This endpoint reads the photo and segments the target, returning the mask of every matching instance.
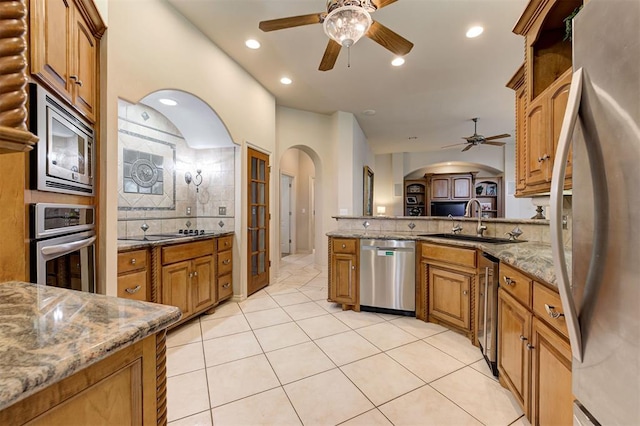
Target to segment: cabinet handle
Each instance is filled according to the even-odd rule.
[[[136,259],[134,258],[133,257],[130,261],[131,265],[135,265],[136,263]]]
[[[189,274],[189,278],[193,278],[193,276],[194,276],[192,272],[190,273]]]
[[[351,269],[354,270],[355,270],[355,265],[352,265]]]
[[[226,289],[230,287],[231,283],[227,283],[223,285],[222,284],[222,288]]]
[[[506,285],[515,286],[516,282],[515,280],[507,276],[504,276],[504,281]]]
[[[468,293],[467,289],[466,291],[465,289],[462,293],[463,295],[467,295]]]
[[[196,277],[198,276],[197,270],[196,272],[193,272],[193,276]]]
[[[134,294],[138,292],[141,288],[140,284],[133,288],[126,288],[125,291],[129,294]]]
[[[564,316],[564,314],[559,312],[555,311],[555,307],[547,304],[544,305],[546,311],[550,318],[555,319],[557,319]]]
[[[528,350],[533,350],[535,347],[529,343],[528,342],[526,346]]]
[[[74,75],[70,75],[69,78],[73,80],[76,85],[80,86],[84,85],[83,84],[81,80],[79,80],[78,76]]]
[[[342,248],[345,249],[346,248],[346,244],[342,244]]]
[[[231,261],[231,259],[227,259],[222,261],[223,265],[228,265]]]
[[[544,156],[538,158],[538,162],[540,163],[550,158],[551,157],[547,154],[542,155]]]
[[[521,341],[526,341],[528,340],[525,336],[521,335],[519,336],[521,337],[519,337]]]
[[[225,246],[228,246],[229,244],[228,240],[227,242],[226,240],[224,243]]]

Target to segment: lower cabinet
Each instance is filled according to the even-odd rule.
[[[150,283],[148,263],[149,253],[147,249],[141,249],[118,253],[118,283],[117,296],[130,299],[145,301],[149,300],[149,293]]]
[[[522,408],[532,425],[572,425],[571,357],[571,352],[558,293],[543,284],[530,279],[520,272],[506,265],[501,265],[501,287],[498,294],[498,366],[500,382],[511,391]]]
[[[429,312],[430,316],[467,330],[470,329],[470,297],[469,293],[471,285],[471,277],[465,274],[445,269],[435,266],[430,266],[428,270],[429,282]]]
[[[232,276],[233,262],[232,256],[233,236],[225,236],[216,239],[217,253],[216,251],[217,263],[216,261],[217,271],[216,277],[217,283],[217,301],[220,302],[233,296]]]
[[[358,239],[331,238],[329,242],[329,277],[328,300],[343,305],[343,309],[353,309],[359,312],[359,248]]]

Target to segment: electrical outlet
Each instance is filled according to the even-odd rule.
[[[226,215],[226,207],[219,207],[219,215],[223,216]]]
[[[186,214],[187,216],[191,215],[191,207],[186,207]]]

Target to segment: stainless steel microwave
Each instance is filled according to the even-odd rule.
[[[40,138],[40,140],[31,156],[31,166],[30,177],[32,189],[80,195],[93,196],[95,192],[94,165],[95,167],[94,131],[93,127],[74,111],[38,84],[30,83],[29,90],[29,116],[30,130]]]

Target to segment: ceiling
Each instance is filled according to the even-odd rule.
[[[371,14],[373,18],[415,44],[402,67],[391,67],[392,53],[365,37],[351,47],[349,68],[347,49],[343,48],[333,70],[325,72],[317,70],[328,41],[321,24],[311,25],[264,33],[258,29],[259,21],[326,11],[326,0],[167,0],[173,6],[274,95],[278,105],[325,114],[341,111],[351,112],[355,115],[374,153],[417,152],[440,149],[441,146],[463,142],[461,137],[473,135],[473,117],[479,117],[478,133],[488,136],[515,132],[514,93],[504,86],[523,61],[524,39],[510,32],[526,5],[527,0],[400,0]],[[466,29],[474,25],[481,25],[486,29],[482,35],[474,39],[465,38]],[[257,50],[248,49],[244,44],[247,38],[257,39],[263,46]],[[291,77],[293,84],[286,86],[278,82],[282,76]],[[375,115],[364,115],[364,110],[376,110]],[[472,160],[474,150],[464,153]],[[513,142],[513,137],[502,140]]]

